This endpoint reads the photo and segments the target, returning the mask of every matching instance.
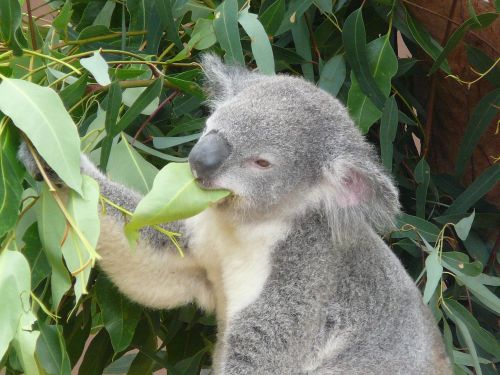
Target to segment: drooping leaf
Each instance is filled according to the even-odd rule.
[[[453,226],[455,226],[455,230],[460,239],[464,241],[467,238],[474,220],[475,216],[475,210],[471,215],[462,219],[457,223]]]
[[[225,58],[225,63],[244,65],[244,61],[239,32],[238,27],[238,0],[224,0],[215,10],[214,28],[218,41],[222,48],[226,51]]]
[[[38,336],[38,332],[32,330],[32,324],[35,318],[30,308],[30,294],[31,290],[30,271],[29,265],[27,261],[21,253],[9,250],[3,250],[0,254],[0,294],[2,297],[2,302],[0,305],[0,329],[2,333],[0,336],[0,357],[3,357],[11,341],[24,371],[27,375],[37,375],[38,373],[34,357],[34,345]]]
[[[500,179],[500,165],[494,165],[483,171],[483,173],[471,184],[470,184],[464,192],[460,194],[450,207],[445,211],[445,215],[450,215],[464,213],[468,210],[492,188]]]
[[[425,158],[422,158],[416,166],[415,169],[415,180],[418,184],[416,191],[416,215],[421,218],[425,218],[425,212],[426,208],[427,198],[428,189],[430,181],[430,168]]]
[[[44,251],[43,251],[40,239],[38,233],[38,229],[37,225],[33,223],[26,231],[23,236],[24,246],[22,253],[28,261],[31,269],[31,280],[32,284],[31,286],[33,290],[37,288],[39,284],[51,274],[51,269]]]
[[[108,91],[104,127],[106,132],[102,143],[99,166],[100,165],[101,170],[106,171],[110,152],[114,136],[117,134],[115,129],[117,125],[120,108],[122,100],[122,92],[118,82],[113,82]]]
[[[342,55],[336,55],[326,62],[322,68],[320,74],[320,78],[318,84],[319,87],[328,92],[335,97],[340,90],[345,80],[346,76],[346,67],[344,59]]]
[[[239,13],[238,21],[250,38],[252,52],[260,72],[264,74],[271,75],[275,73],[275,70],[273,53],[269,39],[262,25],[255,14],[249,12],[249,8],[248,7]]]
[[[113,181],[119,182],[131,188],[140,193],[145,194],[151,190],[155,176],[158,172],[158,169],[144,159],[129,143],[123,136],[121,141],[112,147],[107,170],[110,177]]]
[[[379,99],[383,101],[384,105],[390,93],[392,77],[397,73],[397,59],[393,50],[388,36],[383,36],[369,43],[366,47],[367,61],[360,63],[355,63],[359,66],[351,72],[351,85],[347,103],[349,111],[354,120],[358,125],[363,133],[366,133],[374,122],[378,120],[382,116],[383,106],[379,107],[376,103]],[[367,79],[365,68],[365,64],[369,69],[369,80],[373,81],[377,87],[376,93],[371,94],[363,88],[366,82],[362,82],[361,79]],[[371,85],[367,89],[372,90]],[[381,99],[377,96],[381,94]],[[372,100],[376,97],[376,101]],[[361,74],[358,78],[358,73]]]
[[[113,348],[111,345],[110,337],[105,329],[101,329],[95,336],[90,343],[83,357],[79,370],[78,375],[98,375],[103,374],[103,370],[111,361],[113,354]]]
[[[111,82],[108,71],[108,65],[102,56],[98,51],[95,51],[92,57],[84,58],[80,59],[81,65],[89,71],[93,76],[98,84],[102,86],[108,86]]]
[[[0,85],[0,110],[12,119],[13,123],[25,133],[36,148],[38,152],[47,163],[68,186],[80,194],[82,179],[80,173],[80,141],[76,127],[56,92],[49,88],[40,86],[23,80],[5,78]]]
[[[36,353],[40,364],[48,375],[71,375],[71,366],[68,355],[66,351],[66,347],[62,333],[61,327],[57,325],[46,325],[43,321],[39,321],[38,326],[40,330],[40,335],[36,347]]]
[[[463,176],[468,165],[468,163],[481,137],[497,115],[500,104],[500,88],[498,88],[485,95],[476,106],[470,117],[460,146],[458,150],[458,155],[456,163],[456,174],[459,176]]]
[[[14,129],[6,124],[0,128],[0,238],[13,227],[17,220],[18,212],[21,200],[21,196],[23,191],[22,184],[22,168],[16,157],[16,148],[17,144]]]
[[[304,17],[303,15],[298,17],[298,18],[291,27],[292,36],[297,54],[301,56],[305,61],[301,66],[302,72],[305,78],[311,82],[314,82],[314,71],[312,65],[312,58],[310,37],[308,28]]]
[[[78,195],[71,191],[68,194],[67,210],[74,220],[77,226],[92,248],[95,249],[100,231],[98,206],[99,196],[99,187],[96,181],[87,176],[83,176],[82,195]],[[82,294],[87,293],[87,284],[91,268],[95,261],[94,253],[93,255],[79,237],[73,228],[69,228],[66,236],[62,245],[62,251],[64,259],[69,270],[75,278],[74,291],[77,303]]]
[[[137,230],[146,225],[160,224],[193,216],[207,208],[208,206],[229,195],[229,191],[219,190],[202,190],[197,184],[193,176],[187,163],[170,163],[159,172],[154,181],[152,190],[139,202],[131,219],[125,228],[128,237],[133,240],[137,234]]]
[[[475,345],[468,328],[466,324],[461,319],[460,315],[454,313],[454,312],[446,303],[444,310],[449,318],[455,323],[458,329],[461,333],[465,340],[466,344],[473,359],[474,367],[478,375],[482,375],[481,368],[479,364],[477,353]]]
[[[442,51],[442,47],[431,37],[430,33],[426,30],[406,11],[406,19],[407,25],[412,36],[419,46],[430,56],[435,60],[436,60]],[[447,61],[444,58],[443,61],[438,67],[442,70],[447,74],[451,74],[451,71]]]
[[[109,334],[113,348],[115,353],[119,353],[128,347],[132,339],[138,322],[141,315],[142,310],[140,306],[132,303],[123,296],[118,291],[107,278],[101,277],[97,280],[96,288],[97,300],[103,316],[104,325]]]
[[[398,128],[398,108],[394,96],[387,98],[382,115],[380,123],[380,147],[382,163],[388,171],[392,171],[393,144]]]
[[[459,43],[465,35],[469,30],[470,28],[474,28],[478,27],[483,28],[488,26],[495,21],[498,15],[495,13],[484,13],[476,17],[472,17],[468,19],[457,28],[450,37],[447,41],[443,49],[437,57],[434,63],[429,72],[429,74],[435,73],[439,68],[448,55]]]
[[[375,58],[374,65],[369,66],[369,54],[367,49],[365,28],[361,8],[351,13],[345,21],[342,33],[342,38],[346,53],[346,58],[350,65],[360,87],[362,91],[373,103],[378,108],[382,109],[388,94],[385,96],[372,74],[373,68],[378,66],[380,71],[381,66]],[[380,52],[388,42],[385,42],[375,50]],[[385,55],[390,56],[390,51],[386,48],[391,48],[386,46],[384,50],[388,51]],[[388,58],[388,61],[392,60],[394,62],[393,56]],[[379,45],[380,41],[375,43]],[[396,61],[396,70],[397,68],[397,59]]]
[[[439,256],[437,250],[434,250],[426,259],[425,264],[426,268],[427,280],[424,291],[423,298],[424,303],[427,304],[430,300],[441,280],[443,268],[440,262]]]
[[[52,268],[51,277],[52,304],[52,308],[55,312],[64,294],[68,291],[71,286],[71,281],[67,270],[62,259],[61,244],[66,228],[66,223],[62,214],[46,184],[43,183],[39,199],[36,206],[36,211],[39,235],[43,246],[43,249]]]

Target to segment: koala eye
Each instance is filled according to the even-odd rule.
[[[272,164],[268,161],[264,159],[256,159],[254,162],[254,164],[260,168],[261,168],[265,169],[270,167],[271,165]]]

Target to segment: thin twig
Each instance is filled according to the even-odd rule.
[[[138,137],[144,129],[152,120],[164,106],[170,103],[179,93],[180,92],[176,90],[170,95],[161,103],[159,105],[147,118],[141,125],[135,134],[133,138],[132,144],[136,141]]]
[[[33,19],[31,7],[31,2],[30,0],[26,0],[26,5],[28,16],[29,23],[29,27],[32,45],[32,48],[36,50],[37,48],[38,50],[37,45],[35,32]]]

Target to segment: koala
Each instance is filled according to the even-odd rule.
[[[211,112],[202,135],[188,157],[192,172],[204,189],[228,189],[232,195],[192,218],[164,225],[167,229],[182,233],[181,243],[186,255],[182,259],[167,238],[152,229],[143,229],[136,250],[131,250],[123,231],[124,217],[111,206],[102,217],[98,251],[102,257],[99,265],[124,294],[136,302],[155,309],[171,308],[190,303],[217,315],[218,336],[213,358],[213,373],[217,375],[333,375],[390,374],[447,375],[452,373],[438,329],[416,286],[399,261],[379,236],[392,228],[395,215],[399,212],[398,193],[393,181],[380,164],[374,149],[364,138],[351,120],[345,107],[329,94],[300,78],[285,75],[265,76],[241,67],[224,65],[215,55],[204,55],[203,62]],[[103,196],[132,211],[141,199],[139,194],[108,179],[86,158],[82,156],[82,172],[94,178],[99,183]]]

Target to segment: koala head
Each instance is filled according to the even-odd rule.
[[[284,75],[266,76],[238,67],[225,65],[214,55],[205,55],[202,62],[205,72],[209,102],[212,112],[207,121],[204,133],[189,155],[189,162],[194,175],[202,186],[208,189],[223,188],[233,192],[233,198],[222,203],[216,208],[230,212],[240,219],[255,219],[282,212],[296,214],[310,207],[320,207],[326,210],[335,226],[366,222],[379,232],[387,229],[399,207],[397,192],[391,180],[382,169],[372,148],[364,139],[352,121],[343,105],[330,95],[302,79]]]

